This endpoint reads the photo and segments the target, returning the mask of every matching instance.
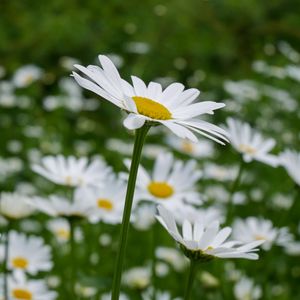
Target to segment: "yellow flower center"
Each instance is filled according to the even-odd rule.
[[[168,120],[172,118],[172,115],[170,111],[163,105],[157,102],[150,99],[143,97],[135,96],[131,98],[134,100],[134,101],[136,105],[138,113],[156,120]]]
[[[113,210],[113,206],[114,207],[112,202],[108,199],[101,199],[103,198],[99,199],[98,198],[97,203],[98,207],[105,210],[109,211]]]
[[[163,182],[158,182],[152,181],[148,186],[148,190],[153,196],[164,199],[169,197],[173,195],[174,191],[173,187],[168,184],[169,183]]]
[[[28,265],[29,263],[27,259],[23,257],[16,257],[12,259],[12,266],[15,268],[25,269]]]
[[[65,179],[65,183],[66,185],[70,185],[70,187],[73,183],[72,177],[70,176],[66,176]]]
[[[33,299],[32,294],[30,291],[23,289],[13,289],[12,292],[13,297],[17,299],[25,300],[29,300]]]
[[[257,150],[249,145],[243,144],[242,143],[239,147],[239,149],[240,151],[250,155],[254,155],[257,151]]]
[[[67,229],[61,228],[57,230],[56,233],[59,238],[66,239],[66,240],[69,239],[70,233]]]
[[[182,144],[182,150],[187,153],[193,153],[194,149],[194,148],[193,144],[187,141],[183,141]]]
[[[264,236],[260,235],[256,235],[254,236],[255,240],[259,241],[260,240],[266,240],[266,238]]]

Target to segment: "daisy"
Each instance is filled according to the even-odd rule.
[[[201,172],[196,169],[196,160],[190,160],[185,163],[175,159],[171,153],[161,153],[157,158],[154,164],[152,175],[150,176],[142,166],[139,166],[137,181],[137,194],[139,199],[147,200],[162,203],[167,206],[171,206],[175,203],[182,202],[184,199],[188,202],[197,204],[201,203],[200,196],[195,187],[196,183],[201,176]],[[125,161],[126,165],[129,165],[129,161]]]
[[[179,233],[174,217],[170,211],[160,205],[158,208],[159,215],[157,217],[158,221],[162,224],[169,233],[179,244],[185,255],[193,261],[209,261],[216,257],[221,258],[244,258],[254,260],[258,259],[258,254],[254,253],[259,250],[255,248],[265,242],[261,240],[243,244],[242,242],[234,241],[226,241],[231,233],[231,227],[226,227],[221,230],[219,228],[219,222],[216,221],[205,227],[201,222],[192,223],[187,220],[183,220],[182,234]]]
[[[111,169],[104,161],[105,160],[99,158],[95,159],[89,163],[88,159],[84,157],[78,159],[72,156],[66,157],[59,155],[57,156],[47,156],[42,159],[41,165],[35,163],[32,167],[33,171],[41,175],[51,181],[57,184],[68,186],[75,187],[98,186],[102,184],[103,179],[110,173]]]
[[[68,199],[60,197],[61,196],[52,195],[47,198],[38,197],[34,197],[29,203],[38,210],[52,217],[63,217],[67,218],[71,217],[82,218],[86,218],[90,215],[92,208],[90,204],[85,201],[80,201],[81,199],[77,197],[76,192],[74,202],[70,202]]]
[[[243,277],[235,284],[234,289],[234,294],[236,299],[239,300],[256,300],[262,297],[262,291],[260,287],[256,285],[255,284],[252,279],[245,277]]]
[[[32,275],[36,275],[40,271],[49,271],[52,267],[51,248],[47,245],[45,245],[43,239],[39,237],[33,236],[28,236],[13,231],[9,233],[8,265],[9,270],[17,270],[28,273]]]
[[[56,218],[58,219],[48,221],[47,223],[47,227],[55,236],[59,242],[68,242],[70,237],[70,226],[69,222],[65,219],[61,218]]]
[[[230,140],[234,148],[240,153],[241,153],[245,162],[251,162],[252,160],[256,160],[267,164],[271,166],[275,167],[279,164],[278,158],[274,155],[268,153],[274,148],[275,144],[275,139],[266,139],[259,133],[255,131],[251,128],[249,124],[240,122],[240,121],[231,118],[227,118],[227,128],[230,138]]]
[[[82,198],[87,200],[89,204],[91,209],[91,213],[89,215],[89,220],[94,223],[101,221],[105,223],[114,224],[121,223],[124,205],[124,201],[126,192],[126,183],[122,180],[118,178],[114,175],[110,175],[104,182],[103,186],[99,188],[90,189],[85,192]]]
[[[107,56],[99,55],[99,59],[101,67],[92,65],[85,67],[78,65],[74,66],[85,75],[85,78],[73,71],[73,75],[78,84],[84,88],[97,94],[129,113],[124,122],[124,126],[131,130],[140,128],[147,122],[153,122],[161,124],[165,126],[178,136],[182,138],[186,138],[196,142],[197,138],[193,132],[203,135],[213,140],[223,144],[222,140],[227,141],[225,131],[219,127],[197,118],[205,114],[213,114],[214,110],[222,108],[226,104],[207,101],[197,103],[193,103],[200,93],[197,89],[190,89],[184,90],[184,86],[179,83],[172,83],[163,91],[161,84],[154,82],[150,82],[147,86],[139,77],[132,76],[132,85],[120,77],[119,73],[112,61]]]
[[[185,139],[179,139],[178,137],[174,136],[168,136],[166,140],[167,144],[179,152],[183,153],[190,156],[197,158],[206,158],[214,156],[215,151],[211,142],[207,140],[201,140],[196,143],[189,141],[191,140]]]
[[[8,280],[8,288],[9,296],[7,300],[53,300],[57,298],[56,292],[50,291],[47,286],[45,280],[26,280],[25,276],[17,275],[19,276],[9,277]]]
[[[279,157],[280,163],[286,170],[291,178],[293,179],[298,186],[300,186],[300,153],[298,153],[295,151],[290,150],[286,150],[282,153],[281,153]]]
[[[36,81],[42,78],[43,73],[42,69],[34,65],[25,65],[20,68],[16,71],[12,80],[14,84],[17,88],[23,88],[28,86],[35,81]]]
[[[265,219],[253,217],[249,217],[244,220],[238,219],[234,222],[233,229],[233,238],[241,241],[247,243],[260,240],[265,242],[261,247],[265,250],[270,250],[271,246],[276,242],[279,236],[280,231],[274,227],[271,221]]]
[[[0,196],[0,215],[1,215],[8,219],[19,219],[24,218],[29,216],[34,212],[34,208],[28,204],[30,197],[22,195],[18,193],[13,193],[3,192]]]
[[[151,273],[148,267],[134,267],[124,272],[124,275],[123,280],[124,284],[133,289],[137,289],[140,290],[144,289],[149,286],[151,278]]]

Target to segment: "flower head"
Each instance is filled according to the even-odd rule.
[[[85,67],[78,65],[74,66],[86,76],[86,79],[73,71],[73,75],[78,84],[87,89],[99,95],[129,113],[128,117],[124,120],[124,126],[130,129],[136,129],[142,127],[147,122],[155,122],[164,125],[181,138],[187,138],[195,142],[197,138],[193,132],[203,135],[216,141],[223,144],[224,139],[226,142],[226,133],[223,129],[202,120],[196,118],[205,114],[213,114],[215,110],[226,106],[222,103],[208,101],[193,103],[200,93],[197,89],[190,89],[184,90],[184,86],[179,83],[172,83],[163,91],[161,84],[154,82],[150,82],[147,86],[139,77],[132,76],[132,85],[120,77],[119,73],[112,61],[107,56],[99,55],[99,59],[101,67],[92,65]]]
[[[83,157],[78,159],[72,156],[66,157],[60,155],[56,156],[47,156],[42,159],[42,165],[35,164],[32,168],[35,172],[43,176],[49,180],[57,184],[74,187],[98,186],[102,184],[103,179],[110,173],[111,169],[107,165],[102,159],[96,159],[89,163],[87,158]]]
[[[291,178],[293,179],[298,186],[300,186],[300,153],[295,152],[297,151],[286,150],[282,153],[281,153],[279,157],[280,163],[286,170]]]
[[[47,245],[45,245],[43,239],[39,237],[33,236],[28,236],[12,231],[9,235],[8,265],[9,270],[16,270],[35,275],[40,271],[49,271],[52,267],[51,248]]]
[[[77,193],[75,193],[75,198],[73,202],[71,202],[67,199],[54,195],[50,196],[48,199],[39,197],[34,197],[29,203],[38,210],[50,216],[55,217],[63,217],[67,218],[71,217],[76,218],[86,218],[91,214],[92,206],[86,201],[82,201],[77,197]]]
[[[200,178],[202,173],[196,169],[196,160],[190,160],[185,163],[175,159],[171,153],[162,153],[157,158],[154,165],[153,171],[151,177],[141,165],[139,168],[137,182],[137,192],[139,199],[147,200],[157,202],[168,206],[181,202],[184,200],[191,203],[201,203],[200,196],[195,187],[196,183]],[[129,167],[129,161],[125,162]]]
[[[275,145],[275,140],[271,139],[266,139],[259,133],[253,130],[250,125],[228,117],[227,122],[227,128],[230,138],[230,140],[234,148],[243,155],[244,162],[249,162],[255,160],[265,163],[274,167],[278,165],[278,159],[275,155],[269,154]]]
[[[53,300],[57,298],[56,292],[49,290],[45,281],[43,280],[27,280],[24,274],[17,273],[19,274],[14,274],[14,277],[8,277],[8,300]],[[1,286],[2,289],[2,283]]]
[[[269,220],[253,217],[249,217],[244,220],[238,219],[234,222],[233,229],[233,237],[243,242],[251,242],[261,240],[265,242],[261,247],[265,250],[269,250],[273,244],[283,245],[286,242],[291,240],[291,236],[287,230],[287,228],[283,228],[279,229],[273,226],[272,222]]]
[[[112,175],[104,180],[104,186],[87,190],[83,193],[85,200],[86,198],[91,208],[91,212],[88,219],[92,222],[97,222],[101,220],[106,223],[113,224],[121,223],[124,205],[124,201],[126,192],[126,183],[114,175]]]
[[[187,220],[183,220],[182,235],[178,230],[174,217],[171,212],[162,206],[158,206],[159,216],[156,217],[169,233],[179,244],[185,255],[189,258],[193,260],[205,262],[205,261],[209,261],[216,257],[223,258],[243,258],[255,260],[258,259],[258,254],[254,253],[259,250],[256,247],[262,244],[262,240],[252,242],[244,244],[237,241],[226,241],[231,233],[231,227],[226,227],[220,230],[218,220],[205,227],[202,222],[198,222],[192,223]]]
[[[9,219],[19,219],[24,218],[29,216],[34,212],[34,208],[28,204],[30,197],[22,195],[18,193],[9,193],[3,192],[0,196],[0,214]]]

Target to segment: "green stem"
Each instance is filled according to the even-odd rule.
[[[76,270],[76,266],[75,247],[75,226],[74,221],[71,216],[70,218],[68,218],[70,229],[70,237],[69,241],[70,249],[70,294],[73,299],[75,299],[75,290]]]
[[[9,238],[10,226],[9,223],[6,227],[5,235],[4,250],[4,287],[4,299],[8,299],[8,268],[9,250]]]
[[[197,269],[197,262],[193,260],[190,260],[190,265],[188,278],[186,287],[184,296],[184,300],[188,300],[191,299],[192,290],[193,284],[195,277]]]
[[[130,169],[126,196],[120,235],[119,241],[119,245],[115,268],[112,290],[112,295],[111,300],[118,300],[119,298],[121,282],[121,277],[124,260],[129,228],[131,211],[136,181],[139,163],[143,146],[147,133],[150,128],[149,124],[144,126],[136,130],[134,146],[131,165]]]
[[[241,159],[237,175],[230,189],[228,201],[227,220],[230,224],[230,222],[233,216],[234,205],[233,200],[233,196],[239,186],[241,179],[242,174],[244,169],[245,163],[243,159]]]
[[[156,221],[153,225],[152,232],[152,271],[152,285],[153,289],[152,300],[156,300],[156,283],[157,279],[156,268],[156,255],[155,250],[156,252],[156,247],[157,237],[156,239],[157,233],[157,226]]]

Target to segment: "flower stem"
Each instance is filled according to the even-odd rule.
[[[157,279],[156,268],[156,255],[155,250],[156,252],[157,233],[157,226],[156,221],[153,225],[152,232],[152,271],[151,269],[152,275],[152,285],[153,289],[152,300],[156,300],[156,283]]]
[[[75,230],[75,226],[74,221],[71,216],[68,220],[70,229],[70,237],[69,241],[70,247],[70,294],[73,299],[75,299],[75,289],[76,271],[76,266],[75,247],[75,234],[74,236]]]
[[[190,265],[188,278],[186,287],[184,296],[184,300],[188,300],[191,299],[192,290],[193,284],[195,277],[197,269],[197,262],[193,260],[190,260]]]
[[[10,228],[9,223],[6,228],[5,236],[4,251],[4,299],[8,299],[8,271],[9,247],[9,234]]]
[[[227,220],[230,224],[230,222],[233,216],[234,205],[233,202],[233,196],[239,186],[241,179],[242,174],[244,169],[245,163],[243,159],[241,159],[237,175],[230,189],[229,194],[228,205],[227,216]]]
[[[112,290],[112,295],[111,300],[118,300],[119,298],[121,281],[121,277],[126,248],[130,218],[133,200],[138,169],[139,164],[142,150],[145,139],[150,126],[146,124],[144,126],[136,130],[134,146],[131,165],[130,169],[126,196],[120,235],[119,241],[119,245],[115,268]]]

